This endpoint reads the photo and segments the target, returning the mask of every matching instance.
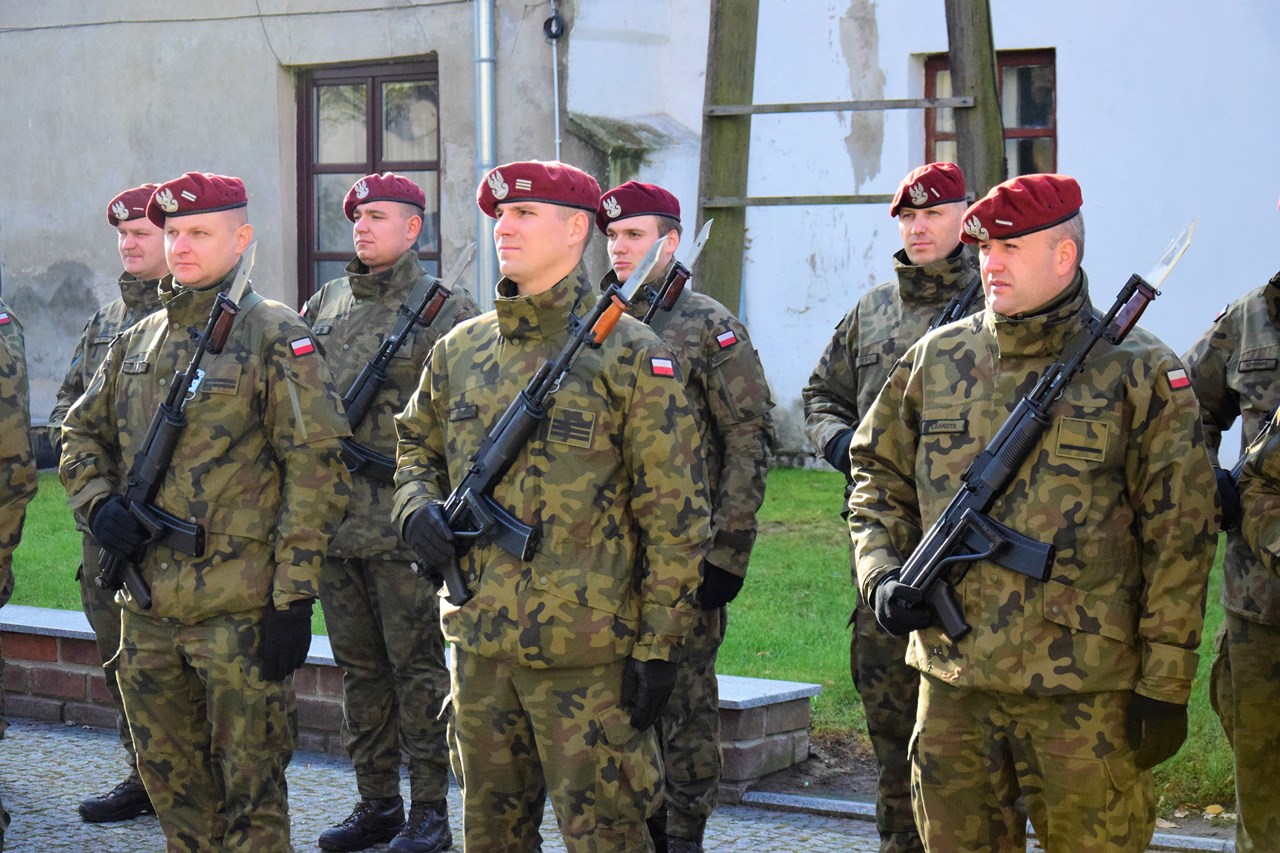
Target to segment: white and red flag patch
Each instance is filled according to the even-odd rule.
[[[1167,376],[1171,389],[1175,390],[1179,390],[1190,386],[1191,382],[1184,369],[1179,368],[1168,371]]]
[[[11,315],[7,312],[0,312],[0,326],[9,324],[11,321]]]
[[[672,360],[668,358],[660,358],[656,357],[651,359],[651,367],[653,375],[660,376],[674,377],[674,364]]]
[[[310,337],[304,337],[295,340],[290,343],[291,350],[294,356],[300,356],[309,354],[315,352],[315,345]]]
[[[739,342],[735,333],[731,329],[723,332],[715,337],[721,349],[727,348]]]

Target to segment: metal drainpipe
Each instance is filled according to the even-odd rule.
[[[550,39],[552,46],[553,119],[554,123],[554,145],[555,161],[561,161],[561,155],[560,106],[558,72],[558,37]],[[557,17],[556,0],[551,0],[551,14],[553,19]]]
[[[494,10],[495,0],[474,0],[475,62],[475,85],[476,117],[475,122],[476,180],[477,184],[496,164],[496,71]],[[477,245],[475,298],[483,309],[492,308],[494,286],[497,281],[497,269],[492,237],[492,220],[477,208],[475,237]]]

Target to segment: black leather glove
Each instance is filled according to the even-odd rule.
[[[1186,738],[1188,729],[1187,706],[1153,699],[1134,692],[1127,713],[1127,737],[1135,753],[1135,762],[1138,768],[1145,770],[1156,766],[1176,754]]]
[[[1229,471],[1220,467],[1214,468],[1221,507],[1221,529],[1228,532],[1239,528],[1242,518],[1242,510],[1238,488]]]
[[[632,709],[631,724],[638,730],[643,731],[653,725],[666,705],[675,687],[677,663],[658,660],[640,661],[630,657],[625,664],[621,688],[621,707]]]
[[[119,557],[129,561],[135,560],[148,538],[147,531],[129,511],[123,498],[114,494],[95,509],[89,523],[91,533],[101,545]]]
[[[455,547],[455,537],[444,516],[443,505],[440,501],[430,501],[427,505],[410,515],[403,527],[403,538],[418,556],[415,572],[439,586],[443,581],[440,568],[457,559]]]
[[[262,646],[260,651],[263,678],[270,681],[281,681],[292,673],[305,662],[312,639],[311,625],[314,598],[292,602],[286,609],[278,609],[269,603],[265,610],[262,623]]]
[[[717,609],[724,606],[735,598],[743,586],[744,578],[733,574],[709,562],[703,561],[704,577],[698,591],[698,604],[704,611]]]
[[[894,571],[881,579],[874,588],[872,605],[877,622],[887,632],[896,636],[906,635],[914,631],[929,627],[932,623],[932,616],[928,608],[924,607],[918,591],[899,582],[899,572]]]
[[[851,477],[851,463],[849,457],[849,450],[854,432],[853,429],[847,429],[840,432],[828,442],[823,451],[823,456],[832,467],[842,472],[847,477]]]

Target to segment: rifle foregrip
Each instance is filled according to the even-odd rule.
[[[378,375],[371,365],[366,364],[343,398],[343,404],[350,427],[354,430],[362,421],[367,414],[383,385],[383,378]]]
[[[612,295],[610,304],[595,323],[590,332],[592,346],[600,346],[611,332],[626,309],[626,302],[616,295]]]

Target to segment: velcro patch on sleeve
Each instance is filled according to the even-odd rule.
[[[11,322],[11,315],[7,312],[0,312],[0,326],[10,324]]]
[[[548,441],[586,449],[591,447],[596,417],[596,413],[557,407],[551,414],[551,419],[548,431]]]
[[[673,361],[669,358],[655,357],[651,359],[651,366],[652,374],[656,376],[675,377],[675,370]]]
[[[733,330],[729,329],[717,335],[716,339],[721,349],[727,348],[737,343],[738,339]]]
[[[1191,382],[1184,369],[1179,368],[1168,371],[1167,376],[1171,390],[1179,390],[1184,389],[1190,386]]]
[[[295,357],[310,354],[315,352],[315,346],[310,336],[290,341],[290,346],[292,353]]]

